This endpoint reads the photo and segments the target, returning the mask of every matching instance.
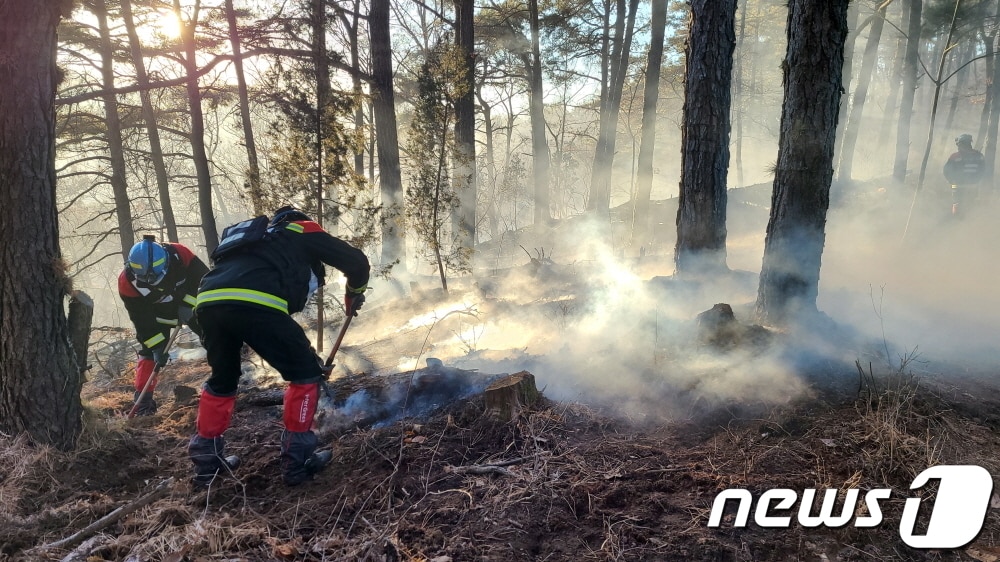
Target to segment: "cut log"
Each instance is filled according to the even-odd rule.
[[[500,419],[508,421],[515,419],[523,410],[529,408],[540,398],[541,394],[536,388],[534,375],[529,372],[522,371],[497,380],[489,385],[484,392],[486,410]]]

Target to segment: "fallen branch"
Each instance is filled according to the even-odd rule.
[[[458,474],[474,474],[478,475],[487,474],[498,474],[506,476],[515,476],[514,474],[503,467],[519,464],[530,460],[535,457],[520,457],[516,458],[489,464],[481,465],[459,466],[452,466],[450,465],[445,467],[446,472]]]
[[[106,535],[97,535],[85,541],[59,561],[62,562],[86,562],[94,551],[101,547],[113,539]]]
[[[31,550],[45,550],[70,546],[84,539],[117,521],[123,517],[149,504],[167,494],[174,479],[170,477],[158,484],[152,491],[128,504],[120,507],[71,536]]]

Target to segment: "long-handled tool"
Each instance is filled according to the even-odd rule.
[[[142,400],[145,396],[154,382],[158,379],[159,372],[161,371],[161,366],[157,365],[144,385],[135,401],[133,406],[128,413],[126,417],[130,419],[134,417]],[[168,354],[180,331],[180,324],[174,330],[164,349],[164,353]]]
[[[333,360],[341,345],[351,321],[355,314],[356,309],[353,304],[348,311],[345,319],[338,336],[331,351],[323,365],[323,370],[327,377],[333,366]],[[334,400],[334,395],[327,382],[326,377],[324,377],[320,384],[328,398],[332,401]]]

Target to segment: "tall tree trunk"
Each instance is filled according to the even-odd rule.
[[[130,54],[136,75],[136,84],[142,88],[139,92],[142,115],[150,148],[150,159],[152,163],[157,186],[157,192],[161,208],[164,227],[169,241],[179,241],[176,221],[172,207],[172,202],[169,191],[169,178],[163,153],[155,111],[152,104],[149,89],[149,80],[141,48],[141,42],[135,27],[131,4],[133,0],[123,0],[120,4],[124,23],[129,40]]]
[[[876,146],[883,147],[888,145],[891,126],[894,122],[893,117],[897,115],[896,111],[901,83],[903,78],[903,71],[906,55],[907,40],[905,36],[901,34],[898,38],[892,65],[889,74],[889,90],[887,94],[882,123],[880,127]],[[908,29],[910,9],[906,2],[896,2],[901,7],[900,11],[902,15],[900,29]]]
[[[622,95],[629,64],[631,46],[638,3],[638,0],[629,0],[627,9],[625,0],[618,0],[615,29],[617,29],[611,56],[609,84],[607,90],[607,101],[603,103],[591,181],[591,193],[588,209],[597,211],[601,216],[609,211],[613,164]]]
[[[114,48],[112,44],[109,30],[107,6],[104,0],[94,0],[93,4],[94,14],[97,18],[100,37],[100,46],[102,85],[105,92],[102,97],[105,120],[107,142],[111,164],[111,176],[110,181],[114,197],[122,256],[126,256],[135,242],[132,222],[131,205],[126,182],[126,170],[120,120],[116,96],[111,92],[114,88]]]
[[[455,43],[462,58],[462,65],[459,82],[456,86],[455,109],[454,187],[458,200],[456,231],[459,245],[471,260],[476,240],[476,224],[477,190],[475,138],[475,99],[474,6],[473,0],[455,0]]]
[[[958,15],[962,0],[955,0],[955,6],[948,34],[942,46],[937,73],[934,79],[934,88],[931,109],[930,119],[924,153],[921,162],[916,192],[921,190],[925,180],[927,167],[934,138],[934,130],[941,91],[944,85],[944,71],[948,57],[954,54],[951,45],[956,29]]]
[[[647,60],[643,98],[642,131],[637,167],[636,196],[633,200],[633,223],[632,227],[633,245],[646,246],[650,239],[650,211],[653,170],[653,159],[656,131],[656,118],[658,101],[659,83],[665,32],[667,4],[667,0],[651,0],[650,44]]]
[[[902,76],[903,76],[901,91],[893,172],[893,177],[899,182],[905,182],[910,145],[910,132],[911,120],[917,83],[918,60],[922,17],[922,0],[908,0],[909,6],[906,52],[904,59]]]
[[[319,222],[322,226],[326,212],[325,203],[326,198],[336,201],[335,189],[332,185],[327,193],[327,179],[325,175],[325,150],[326,122],[329,118],[332,89],[330,78],[330,63],[327,50],[325,0],[311,0],[312,12],[312,37],[313,59],[316,83],[315,148],[316,182],[316,196],[317,214]],[[332,220],[324,228],[330,232],[337,232],[340,210],[338,205],[329,210]]]
[[[853,68],[855,45],[865,24],[859,25],[859,1],[852,1],[848,8],[848,37],[845,43],[844,53],[843,84],[843,92],[850,92],[851,83],[853,79]],[[839,111],[837,137],[838,141],[836,145],[834,154],[835,162],[840,161],[840,153],[842,149],[844,129],[848,122],[848,114],[850,107],[849,99],[843,99]]]
[[[998,145],[1000,145],[1000,62],[993,56],[992,67],[988,67],[991,72],[990,86],[987,91],[989,96],[986,104],[990,109],[987,131],[981,132],[979,139],[986,138],[983,143],[987,169],[987,176],[984,183],[989,191],[989,196],[994,197],[996,193],[997,179],[995,174],[996,168]],[[986,47],[988,49],[992,48],[993,52],[1000,52],[1000,35],[995,28],[991,36],[991,44]],[[1000,0],[998,0],[995,15],[994,21],[1000,21]]]
[[[229,38],[233,54],[234,72],[237,82],[240,115],[248,161],[248,178],[250,199],[253,213],[257,215],[265,213],[259,164],[250,110],[248,88],[241,54],[242,50],[236,14],[233,4],[233,0],[225,0],[225,10],[228,26]]]
[[[863,55],[862,63],[858,78],[858,84],[855,90],[849,117],[845,126],[838,170],[838,180],[843,182],[852,180],[853,159],[855,148],[862,124],[863,112],[872,75],[878,56],[878,48],[884,26],[886,5],[883,4],[880,9],[875,12],[870,28]]]
[[[190,141],[198,186],[199,211],[201,218],[207,253],[210,255],[218,245],[219,240],[214,211],[211,174],[205,143],[204,115],[201,103],[202,99],[197,70],[197,46],[195,42],[195,35],[200,9],[200,0],[194,3],[191,19],[184,21],[180,0],[174,0],[174,9],[176,16],[182,27],[181,36],[185,52],[184,65],[187,77],[186,88],[190,114]]]
[[[782,111],[778,157],[756,308],[758,319],[771,325],[791,322],[801,314],[815,313],[833,166],[836,126],[841,95],[844,45],[847,34],[847,0],[790,0],[787,24],[788,46],[783,68],[784,101]]]
[[[734,86],[736,139],[735,140],[735,155],[738,187],[744,185],[744,177],[742,157],[743,133],[743,119],[745,108],[743,77],[745,61],[744,54],[744,48],[746,32],[747,2],[743,2],[740,19],[739,31],[737,37]]]
[[[971,65],[959,69],[955,77],[955,84],[953,89],[947,117],[944,126],[944,130],[952,130],[959,103],[965,90],[968,77],[972,70]],[[966,61],[972,60],[976,53],[976,45],[974,41],[969,41],[959,60],[959,64],[963,64]],[[994,57],[987,57],[990,60]]]
[[[532,169],[534,189],[534,202],[533,221],[535,225],[544,225],[551,221],[550,174],[550,152],[547,140],[544,110],[544,97],[540,51],[539,18],[537,0],[528,0],[530,33],[531,33],[531,49],[530,60],[525,61],[529,79],[529,107],[532,144]]]
[[[382,210],[382,248],[381,261],[384,267],[395,263],[394,270],[406,273],[406,263],[403,221],[404,194],[401,177],[397,121],[395,112],[389,19],[390,0],[372,0],[369,16],[372,75],[372,99],[376,137]]]
[[[349,20],[347,14],[342,10],[338,11],[348,40],[352,85],[352,91],[355,98],[354,129],[359,134],[365,130],[364,104],[362,103],[363,93],[361,71],[359,30],[360,4],[359,0],[354,0]],[[364,177],[365,171],[364,150],[359,148],[354,155],[354,171],[357,176]]]
[[[990,112],[987,131],[983,150],[986,163],[986,175],[984,181],[984,186],[989,196],[994,196],[997,179],[995,174],[998,148],[998,137],[1000,137],[1000,64],[994,60],[992,77],[991,81],[992,87],[989,100]],[[1000,34],[996,34],[996,41],[993,48],[995,52],[1000,52]],[[1000,6],[998,6],[998,17],[1000,17]]]
[[[316,82],[316,142],[315,146],[316,180],[316,212],[318,223],[324,227],[326,189],[324,147],[325,149],[325,123],[331,98],[332,88],[330,81],[330,66],[327,52],[326,33],[326,9],[325,0],[312,0],[312,18],[313,52]],[[325,306],[322,305],[324,297],[324,289],[321,284],[315,293],[318,304],[316,323],[317,329],[316,350],[322,353],[324,340],[323,334]],[[340,212],[339,205],[332,209],[332,224],[326,225],[326,230],[335,233],[338,228]],[[331,193],[331,199],[336,200],[336,196]]]
[[[11,435],[25,432],[35,441],[66,450],[72,449],[82,429],[80,392],[83,380],[71,343],[64,301],[70,286],[59,246],[55,161],[55,93],[60,74],[56,64],[56,29],[62,15],[69,15],[68,3],[36,0],[8,0],[0,3],[0,51],[8,60],[0,65],[0,168],[0,272],[0,377],[0,431]]]
[[[994,79],[987,79],[987,85],[984,106],[981,114],[979,130],[976,139],[976,146],[983,146],[986,138],[994,111],[993,103],[998,97],[998,90],[1000,86],[996,79],[998,62],[996,56],[986,58],[986,76]],[[984,51],[987,52],[1000,50],[1000,34],[995,27],[984,42]],[[1000,0],[998,0],[994,18],[994,21],[1000,21]]]
[[[485,155],[485,163],[488,176],[489,194],[485,210],[491,239],[495,240],[499,238],[499,220],[496,201],[497,195],[498,177],[495,152],[494,129],[492,119],[492,105],[482,97],[481,83],[476,86],[476,93],[483,119]]]
[[[682,165],[675,251],[675,272],[680,275],[709,271],[726,270],[726,235],[727,177],[729,165],[730,116],[733,57],[735,46],[735,28],[736,0],[691,0],[691,20],[686,52],[685,92],[682,134]]]

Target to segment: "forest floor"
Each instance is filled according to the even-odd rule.
[[[777,331],[740,323],[719,338],[706,334],[695,317],[725,297],[742,319],[753,291],[753,274],[737,272],[712,288],[648,274],[623,296],[618,280],[591,291],[608,272],[589,264],[528,263],[500,281],[452,288],[452,297],[416,289],[369,302],[350,328],[331,383],[336,399],[321,402],[316,428],[323,444],[334,451],[334,461],[312,481],[292,489],[281,484],[278,456],[283,382],[258,360],[248,357],[232,427],[226,432],[227,453],[240,455],[244,464],[205,490],[192,489],[186,445],[195,427],[198,389],[210,372],[194,349],[185,350],[165,369],[156,394],[161,409],[152,417],[124,419],[132,397],[129,337],[100,347],[119,351],[96,359],[84,389],[85,429],[75,452],[61,452],[30,444],[24,437],[0,436],[0,560],[273,561],[770,560],[1000,560],[1000,498],[995,487],[982,531],[971,543],[952,550],[915,549],[902,542],[899,527],[906,497],[935,498],[935,487],[909,491],[915,475],[932,466],[973,464],[1000,476],[1000,395],[996,363],[938,362],[931,371],[913,356],[886,362],[884,345],[828,318],[800,331]],[[728,488],[748,488],[755,497],[772,488],[848,490],[892,489],[881,505],[884,521],[875,528],[807,528],[794,519],[788,528],[735,527],[732,501],[719,528],[707,526],[716,495]],[[525,369],[533,373],[544,396],[509,420],[487,410],[481,390],[502,375]],[[159,488],[148,504],[60,546],[50,546]],[[333,320],[326,339],[340,326]],[[867,515],[860,502],[854,515]]]

